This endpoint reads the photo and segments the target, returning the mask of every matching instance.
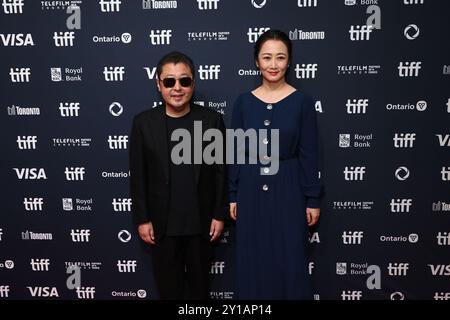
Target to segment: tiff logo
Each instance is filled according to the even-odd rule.
[[[125,67],[121,66],[122,67],[106,67],[105,65],[103,73],[105,78],[105,81],[123,81],[123,77],[125,72]]]
[[[362,291],[342,291],[341,296],[343,301],[344,300],[361,300],[362,296]]]
[[[363,236],[364,231],[344,231],[342,235],[343,243],[344,244],[361,244]]]
[[[71,237],[72,242],[89,242],[90,233],[90,229],[71,229],[70,235]]]
[[[78,117],[79,115],[78,110],[79,112],[80,107],[80,103],[78,102],[61,102],[59,108],[61,117]]]
[[[412,62],[400,62],[399,67],[398,65],[399,75],[401,77],[417,77],[419,76],[419,72],[421,69],[421,63],[423,62],[418,62],[414,61]]]
[[[136,272],[137,261],[135,260],[118,260],[117,263],[118,271],[122,273],[127,272],[125,273],[134,272],[132,273]]]
[[[0,297],[2,298],[6,298],[10,295],[9,294],[10,289],[8,285],[4,286],[6,285],[0,285]]]
[[[199,10],[217,10],[218,8],[218,2],[221,0],[197,0]]]
[[[84,180],[85,168],[83,167],[65,167],[65,176],[67,181],[75,181]]]
[[[450,292],[435,292],[434,296],[434,300],[450,300]]]
[[[223,274],[223,273],[225,266],[225,262],[223,261],[216,261],[211,264],[210,274]]]
[[[423,4],[424,2],[424,0],[404,0],[404,4],[407,5],[412,5]]]
[[[366,108],[368,107],[369,99],[348,99],[346,105],[348,114],[355,114],[366,113]]]
[[[355,25],[351,25],[349,32],[351,41],[357,41],[370,40],[370,35],[373,30],[373,25],[361,25],[363,26],[358,25],[354,26]]]
[[[401,134],[395,133],[395,135],[393,139],[395,149],[396,148],[413,148],[414,143],[416,135],[415,133],[399,133]]]
[[[107,140],[109,149],[127,149],[128,137],[127,135],[118,135],[120,136],[114,135],[109,135]]]
[[[437,239],[437,244],[440,245],[450,245],[450,232],[439,232],[436,237]]]
[[[390,205],[391,209],[391,212],[395,213],[402,212],[410,212],[410,208],[412,205],[412,199],[391,199]]]
[[[439,145],[442,147],[446,147],[444,146],[450,147],[450,135],[448,134],[445,135],[445,136],[442,134],[434,134],[438,137],[439,143]]]
[[[308,272],[311,276],[312,275],[314,267],[314,262],[309,262],[308,267]]]
[[[169,45],[172,34],[172,30],[151,30],[149,37],[150,37],[151,43],[153,45]]]
[[[219,78],[220,68],[222,66],[218,65],[200,65],[198,71],[200,80],[216,80]]]
[[[271,29],[268,27],[263,27],[257,28],[249,28],[247,33],[248,37],[248,41],[251,43],[255,43],[259,37],[260,36],[266,31]]]
[[[43,209],[43,198],[24,198],[24,206],[26,211],[42,211]]]
[[[76,287],[77,298],[80,299],[94,299],[95,289],[95,287]]]
[[[101,12],[119,12],[120,10],[120,4],[123,3],[119,0],[100,0],[99,3]]]
[[[112,205],[113,205],[113,209],[115,212],[130,211],[131,211],[132,199],[130,198],[113,198]]]
[[[446,167],[442,167],[441,174],[442,181],[450,181],[450,167],[444,168]]]
[[[37,140],[37,136],[17,136],[17,139],[18,149],[22,150],[35,149],[36,149]]]
[[[48,259],[31,259],[30,263],[32,271],[49,271],[50,260]]]
[[[22,14],[23,12],[24,0],[3,0],[2,4],[3,8],[5,14]]]
[[[428,264],[428,265],[433,276],[450,276],[450,265],[438,265]]]
[[[10,72],[9,74],[11,78],[11,82],[30,82],[31,70],[30,68],[10,68]]]
[[[391,276],[406,276],[409,268],[409,263],[389,263],[388,268],[387,266],[388,272],[388,274]]]
[[[344,174],[344,179],[347,181],[360,181],[364,180],[364,176],[366,168],[367,167],[348,167],[346,166],[343,172]]]
[[[54,36],[53,37],[55,46],[58,47],[64,46],[63,47],[69,46],[73,46],[73,41],[75,37],[75,32],[73,31],[67,31],[65,32],[54,32]]]
[[[318,64],[301,64],[301,66],[298,64],[296,64],[295,70],[297,79],[305,79],[314,78],[316,77],[316,73],[318,69]]]
[[[299,8],[300,7],[316,7],[317,5],[317,0],[298,0],[297,4]]]
[[[2,241],[3,230],[4,229],[0,228],[0,241]]]

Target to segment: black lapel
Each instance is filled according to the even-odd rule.
[[[160,157],[161,163],[163,166],[164,175],[166,179],[166,183],[170,182],[169,181],[169,154],[167,136],[167,131],[166,118],[165,105],[159,106],[157,111],[151,119],[152,119],[151,127],[153,134],[157,150],[157,155]]]

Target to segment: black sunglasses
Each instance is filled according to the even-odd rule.
[[[177,80],[178,80],[181,86],[184,87],[189,87],[192,85],[193,79],[189,77],[183,77],[178,79],[174,78],[168,78],[162,79],[162,82],[165,88],[171,88],[175,86]]]

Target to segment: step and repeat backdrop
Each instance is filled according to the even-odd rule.
[[[261,79],[253,60],[253,46],[259,35],[267,29],[280,29],[288,33],[293,43],[293,55],[288,78],[292,85],[314,97],[319,125],[321,179],[325,187],[320,224],[310,232],[311,254],[309,266],[316,300],[415,299],[450,300],[450,35],[449,2],[444,0],[143,0],[80,0],[68,1],[0,0],[0,113],[2,137],[0,233],[0,299],[157,299],[149,249],[139,239],[131,220],[128,153],[131,122],[134,115],[162,103],[154,84],[156,63],[163,54],[177,49],[192,57],[197,67],[195,101],[222,114],[228,125],[234,101],[239,94],[257,87]],[[234,299],[233,283],[234,226],[230,222],[217,246],[211,268],[211,299]]]

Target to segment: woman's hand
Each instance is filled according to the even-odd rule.
[[[307,208],[306,210],[306,214],[307,222],[308,226],[312,226],[317,223],[318,220],[320,215],[320,208]]]
[[[234,220],[236,220],[237,216],[236,207],[236,202],[232,202],[234,203],[230,203],[230,217]]]

